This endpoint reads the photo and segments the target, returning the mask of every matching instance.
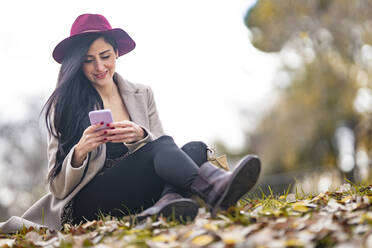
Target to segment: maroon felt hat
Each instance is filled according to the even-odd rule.
[[[83,14],[78,16],[71,28],[70,35],[69,37],[61,41],[55,48],[53,52],[53,57],[58,63],[62,63],[63,60],[66,53],[78,38],[84,34],[89,33],[99,33],[106,34],[110,36],[116,40],[118,47],[118,52],[119,56],[123,55],[129,52],[134,49],[136,44],[128,34],[123,30],[119,28],[113,29],[105,17],[101,15],[97,14]]]

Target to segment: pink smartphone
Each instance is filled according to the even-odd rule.
[[[112,114],[110,109],[105,109],[101,110],[89,111],[89,116],[91,125],[94,125],[103,122],[104,124],[103,126],[97,129],[97,131],[100,130],[107,128],[108,128],[106,124],[114,122],[113,121],[113,119]]]

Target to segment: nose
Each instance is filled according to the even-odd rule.
[[[104,70],[104,62],[102,60],[98,59],[97,61],[96,59],[95,68],[97,72],[100,72]]]

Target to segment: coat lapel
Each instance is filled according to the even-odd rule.
[[[147,102],[146,95],[144,90],[140,90],[135,84],[130,83],[121,77],[121,76],[115,72],[114,79],[118,86],[125,105],[129,113],[131,120],[132,121],[149,129],[149,123],[147,111]]]

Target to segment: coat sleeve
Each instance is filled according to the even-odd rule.
[[[148,85],[146,89],[147,103],[148,114],[149,124],[149,128],[142,126],[141,127],[145,130],[147,135],[143,139],[138,141],[134,143],[125,143],[125,144],[130,152],[134,152],[145,144],[156,139],[161,136],[165,134],[160,120],[155,101],[152,89],[151,89]]]
[[[72,147],[72,148],[64,159],[61,170],[57,176],[48,183],[48,187],[50,192],[58,199],[64,199],[80,182],[88,162],[88,155],[81,166],[76,168],[72,166],[71,162],[73,153],[76,145]],[[58,139],[48,132],[47,150],[48,166],[48,175],[51,171],[51,170],[55,165],[57,149],[58,149]]]
[[[150,128],[150,132],[152,132],[153,136],[157,138],[165,134],[163,129],[162,124],[160,120],[155,101],[153,92],[150,87],[147,88],[148,102],[148,113]]]

